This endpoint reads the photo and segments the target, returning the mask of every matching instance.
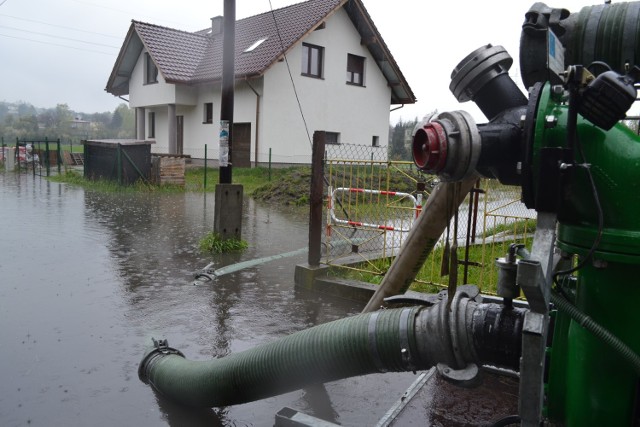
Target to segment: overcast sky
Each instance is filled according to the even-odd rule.
[[[151,0],[0,0],[0,100],[12,102],[23,100],[39,107],[53,107],[58,103],[67,103],[72,110],[88,113],[110,111],[123,101],[105,92],[104,88],[132,19],[190,31],[200,30],[209,26],[211,17],[223,14],[223,0],[182,0],[178,2]],[[483,117],[471,103],[458,104],[448,88],[452,69],[469,53],[487,43],[504,46],[515,60],[510,75],[520,84],[517,59],[520,31],[524,15],[535,1],[511,0],[482,1],[462,0],[362,0],[418,99],[418,103],[391,113],[392,122],[420,117],[435,109],[442,111],[466,109],[478,120]],[[299,2],[295,0],[271,0],[271,7],[269,0],[237,0],[236,15],[238,19]],[[565,0],[546,4],[577,12],[584,6],[600,3],[586,0]]]

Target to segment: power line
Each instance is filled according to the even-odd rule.
[[[48,37],[55,38],[72,41],[82,43],[111,48],[118,49],[121,47],[117,46],[113,46],[105,44],[93,42],[72,38],[50,34],[39,32],[17,28],[9,26],[0,25],[0,28],[10,29],[10,30],[26,32],[33,34],[40,35]]]
[[[71,1],[89,6],[109,10],[123,14],[129,16],[133,15],[131,10],[124,10],[103,5],[87,1],[81,0],[73,0]],[[163,19],[159,20],[155,19],[154,20],[163,22],[168,23],[180,25],[185,25],[182,22],[170,21]],[[145,11],[144,15],[148,17],[144,19],[153,18],[153,15],[148,15]],[[143,15],[143,13],[135,13],[139,15]]]
[[[104,55],[113,56],[113,53],[102,52],[93,50],[85,49],[77,47],[48,42],[37,40],[27,38],[8,35],[0,33],[0,37],[4,37],[21,40],[24,40],[47,45],[62,47],[71,49],[83,51],[100,54]]]
[[[290,67],[288,61],[284,45],[274,10],[272,5],[271,0],[269,0],[269,4],[275,27],[280,43],[283,55],[290,79],[298,106],[305,129],[307,136],[309,144],[312,145],[312,141],[306,119],[304,114],[299,96],[296,87]]]
[[[42,21],[25,18],[8,15],[4,14],[0,14],[0,16],[6,17],[14,19],[23,21],[36,23],[53,27],[55,27],[84,33],[98,35],[102,36],[121,40],[123,37],[100,33],[91,31],[83,30],[65,26],[54,24],[49,23]]]
[[[74,2],[83,4],[95,7],[104,9],[118,12],[123,14],[130,15],[131,13],[130,11],[119,9],[98,4],[86,1],[78,0],[73,0]]]

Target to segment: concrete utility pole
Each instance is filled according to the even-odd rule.
[[[232,160],[234,105],[235,66],[235,0],[224,0],[223,35],[223,63],[221,95],[220,134],[220,154],[219,183],[224,184],[232,184]]]
[[[232,158],[235,68],[235,0],[224,0],[223,37],[223,66],[221,96],[221,106],[219,144],[219,182],[215,190],[214,231],[224,239],[234,238],[241,239],[241,231],[243,190],[242,185],[232,184]]]

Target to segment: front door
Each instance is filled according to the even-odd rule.
[[[176,116],[176,130],[177,134],[176,138],[177,144],[177,154],[180,155],[184,154],[183,151],[183,140],[184,120],[184,116],[180,115]]]
[[[235,167],[251,167],[250,156],[251,132],[251,123],[233,123],[232,145],[232,165]]]

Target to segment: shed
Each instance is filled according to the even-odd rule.
[[[103,179],[116,181],[120,184],[131,184],[140,179],[149,181],[151,169],[151,145],[155,141],[123,139],[107,139],[103,140],[88,140],[82,141],[84,148],[84,177],[93,180]]]

